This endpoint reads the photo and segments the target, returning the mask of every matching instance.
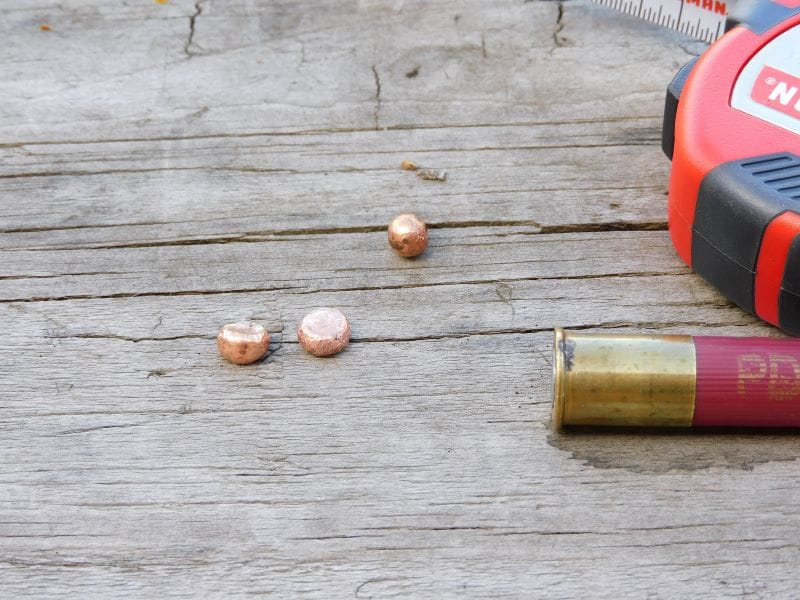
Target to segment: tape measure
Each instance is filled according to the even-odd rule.
[[[739,306],[791,334],[800,336],[800,0],[764,0],[741,7],[738,17],[728,20],[728,30],[699,57],[683,67],[668,86],[661,145],[672,162],[669,186],[669,231],[677,252],[689,266]],[[696,29],[699,33],[708,32],[714,12],[711,0],[697,0],[708,18]],[[684,11],[689,0],[663,0],[682,4]]]

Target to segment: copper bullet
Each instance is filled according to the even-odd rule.
[[[414,162],[410,160],[402,160],[400,164],[400,168],[403,170],[415,171],[418,169],[418,165]]]
[[[390,246],[401,256],[406,257],[414,257],[419,255],[426,249],[428,242],[427,229],[426,224],[415,215],[411,214],[402,214],[395,218],[390,224],[388,230],[388,238]]]
[[[299,342],[306,351],[315,356],[322,357],[333,355],[343,350],[349,343],[351,332],[351,326],[343,313],[336,308],[321,308],[311,312],[302,319],[298,325],[297,333]]]
[[[233,363],[242,365],[254,363],[264,357],[268,350],[270,338],[268,331],[260,324],[252,322],[237,322],[224,325],[220,330],[217,337],[217,343],[219,352],[224,358]]]

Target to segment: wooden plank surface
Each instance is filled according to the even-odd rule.
[[[704,46],[580,1],[205,1],[0,2],[0,301],[0,432],[0,596],[10,598],[245,598],[577,598],[794,597],[799,579],[798,441],[792,434],[554,433],[550,430],[551,328],[780,335],[731,305],[682,265],[670,246],[665,219],[668,163],[659,150],[662,93],[675,70]],[[293,329],[306,310],[338,305],[353,321],[353,343],[342,355],[317,360],[301,352]],[[212,342],[220,323],[256,319],[273,331],[273,348],[264,363],[244,368],[223,363]],[[393,215],[414,211],[431,223],[431,248],[416,261],[400,260],[386,246],[384,228]],[[424,182],[397,167],[402,158],[448,170],[447,182]]]

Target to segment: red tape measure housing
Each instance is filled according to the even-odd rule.
[[[675,115],[668,96],[664,129],[665,150],[673,150],[669,197],[669,227],[673,243],[683,260],[740,306],[793,334],[800,334],[800,59],[800,0],[785,0],[770,4],[751,25],[746,22],[727,33],[696,61],[681,88]]]

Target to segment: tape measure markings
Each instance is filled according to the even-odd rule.
[[[670,28],[710,43],[714,41],[724,33],[724,27],[727,10],[727,4],[721,0],[638,0],[595,0],[597,3],[637,18],[665,27]]]

